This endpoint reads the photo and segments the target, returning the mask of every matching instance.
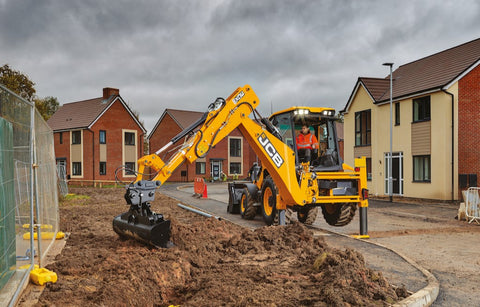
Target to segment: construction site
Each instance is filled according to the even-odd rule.
[[[91,306],[114,305],[139,306],[373,306],[451,306],[478,305],[478,298],[469,294],[477,287],[480,261],[470,244],[478,235],[478,190],[470,188],[466,193],[462,211],[458,204],[425,199],[370,197],[367,185],[367,163],[365,157],[356,158],[351,166],[343,162],[340,155],[333,108],[293,107],[274,113],[267,120],[255,111],[259,99],[248,84],[236,89],[227,99],[217,98],[203,115],[159,149],[138,159],[138,168],[124,165],[115,171],[115,177],[124,174],[117,187],[68,186],[68,193],[62,192],[64,186],[40,180],[54,176],[52,134],[41,119],[31,120],[38,126],[23,138],[26,143],[33,138],[33,156],[25,154],[26,165],[32,156],[37,166],[32,171],[15,167],[16,178],[25,178],[4,195],[14,199],[24,199],[24,208],[16,204],[6,220],[17,225],[12,242],[16,242],[16,253],[8,252],[8,260],[16,270],[4,270],[5,286],[0,294],[10,305],[29,306],[79,305]],[[237,127],[259,159],[244,177],[228,181],[208,182],[201,177],[193,183],[168,183],[168,178],[182,165],[202,158]],[[6,89],[3,100],[11,103],[11,108],[2,108],[3,114],[15,118],[17,106],[33,107]],[[5,123],[3,130],[7,136],[3,148],[23,149],[12,135],[22,130]],[[21,154],[4,149],[4,166],[13,158],[7,153]],[[161,155],[176,143],[180,143],[168,157]],[[37,150],[37,144],[51,150]],[[58,184],[67,179],[58,177]]]

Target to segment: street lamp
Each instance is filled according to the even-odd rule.
[[[393,86],[392,81],[392,68],[394,63],[383,63],[384,66],[389,66],[390,68],[390,149],[388,163],[388,186],[389,198],[390,202],[392,202],[393,194],[393,188],[392,169],[392,142],[393,122],[393,118],[392,97],[392,90]]]

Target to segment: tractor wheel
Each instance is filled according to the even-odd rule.
[[[262,185],[261,194],[261,199],[262,201],[261,205],[262,211],[262,215],[264,220],[267,225],[273,225],[274,221],[277,214],[276,203],[277,190],[271,177],[267,177],[264,181]]]
[[[240,204],[240,211],[242,218],[250,220],[254,218],[256,214],[256,209],[254,205],[253,206],[254,202],[252,198],[249,193],[247,188],[244,188],[242,192]]]
[[[318,213],[318,207],[313,207],[309,208],[303,208],[299,211],[297,211],[297,217],[300,222],[306,225],[312,225],[315,221],[317,217]]]
[[[353,220],[357,206],[357,203],[341,203],[335,204],[321,204],[322,212],[325,219],[328,224],[334,226],[344,226],[348,224]]]

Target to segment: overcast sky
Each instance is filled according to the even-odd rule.
[[[103,87],[119,87],[121,95],[139,115],[149,133],[166,108],[202,111],[217,97],[226,97],[239,86],[249,83],[260,98],[259,111],[264,115],[294,105],[325,106],[343,109],[358,77],[386,77],[389,71],[383,62],[395,62],[394,68],[407,63],[480,37],[480,1],[470,0],[391,1],[293,0],[197,0],[144,1],[94,0],[71,1],[23,0],[0,0],[0,66],[7,64],[27,75],[36,85],[37,95],[41,97],[54,96],[62,104],[101,96]]]

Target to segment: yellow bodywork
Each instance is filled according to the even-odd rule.
[[[295,160],[295,153],[289,146],[273,135],[261,124],[249,117],[259,103],[259,99],[249,85],[245,85],[236,89],[226,100],[224,106],[216,110],[210,111],[204,123],[194,135],[190,137],[176,153],[165,164],[156,153],[138,159],[139,171],[136,181],[142,180],[145,167],[149,167],[159,173],[151,180],[160,181],[162,185],[180,165],[186,161],[190,163],[194,162],[197,158],[205,156],[211,148],[231,133],[234,129],[239,128],[242,133],[261,161],[262,167],[266,169],[273,179],[278,190],[276,205],[279,210],[288,208],[287,206],[328,203],[358,203],[360,207],[368,207],[368,200],[362,197],[362,192],[367,189],[366,163],[365,158],[355,159],[355,169],[345,164],[342,172],[311,172],[306,165],[302,170],[298,181]],[[319,196],[319,189],[317,185],[317,179],[334,180],[356,180],[358,184],[358,195],[334,196],[331,190],[329,195]],[[330,108],[293,107],[271,115],[306,109],[313,113],[320,113],[324,111],[333,111],[329,114],[334,114],[334,110]]]

